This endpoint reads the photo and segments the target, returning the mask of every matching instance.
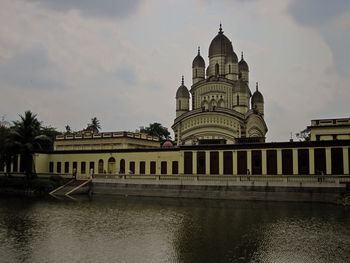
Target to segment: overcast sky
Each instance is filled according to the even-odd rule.
[[[256,80],[265,100],[265,117],[269,130],[267,136],[267,141],[284,141],[289,139],[291,132],[295,133],[309,125],[311,119],[349,117],[350,48],[350,0],[292,0],[288,1],[274,0],[185,0],[152,0],[148,1],[98,0],[0,0],[0,115],[14,121],[26,110],[34,111],[45,125],[55,127],[62,132],[67,124],[74,130],[85,128],[90,119],[96,116],[101,122],[103,131],[133,130],[153,122],[159,122],[170,129],[175,116],[175,94],[181,80],[181,75],[185,75],[185,84],[189,89],[191,85],[191,66],[199,45],[207,65],[209,44],[218,32],[219,23],[222,22],[225,35],[232,40],[234,50],[239,55],[242,50],[250,69],[250,89],[254,92]]]

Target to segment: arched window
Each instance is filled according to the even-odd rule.
[[[229,65],[229,73],[231,73],[231,65]]]
[[[179,110],[181,110],[181,100],[179,100]]]
[[[114,157],[110,157],[108,160],[108,173],[115,173],[116,171],[116,162]]]
[[[122,159],[120,161],[120,173],[123,174],[125,173],[125,161],[126,160]]]
[[[195,69],[195,78],[197,78],[197,69]]]
[[[219,75],[219,65],[218,62],[215,66],[215,75]]]
[[[101,158],[98,163],[98,173],[101,174],[104,172],[104,162]]]
[[[237,93],[237,105],[239,105],[239,95]]]

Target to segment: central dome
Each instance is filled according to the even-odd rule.
[[[224,35],[220,24],[220,29],[217,35],[212,41],[209,48],[209,57],[216,56],[216,55],[227,56],[231,56],[235,57],[236,55],[233,50],[232,44],[230,40]]]

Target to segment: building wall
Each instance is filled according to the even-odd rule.
[[[95,151],[86,152],[82,151],[70,152],[64,151],[48,154],[37,154],[35,159],[37,172],[50,172],[49,167],[51,162],[53,166],[53,172],[57,172],[57,163],[61,162],[61,173],[64,173],[64,163],[69,161],[69,167],[68,174],[72,173],[73,162],[77,162],[77,172],[78,176],[89,177],[89,172],[90,162],[94,163],[94,172],[98,173],[98,164],[99,160],[103,160],[103,172],[116,174],[120,172],[121,168],[121,159],[125,161],[124,171],[127,173],[131,169],[130,162],[134,162],[135,169],[133,173],[140,174],[140,162],[145,162],[145,174],[151,174],[151,162],[155,162],[155,174],[162,174],[162,162],[166,163],[166,174],[172,174],[172,166],[173,162],[177,162],[178,172],[180,174],[186,173],[195,174],[200,171],[205,174],[261,174],[265,175],[272,174],[276,174],[280,175],[285,174],[349,174],[349,163],[350,141],[348,141],[277,143],[266,143],[250,145],[194,146],[185,146],[177,148],[161,149],[133,150]],[[108,161],[112,157],[116,161],[111,172],[109,168]],[[81,162],[85,162],[85,174],[81,170]],[[206,167],[197,168],[201,165]],[[276,171],[271,173],[268,171]]]
[[[160,145],[159,139],[157,140],[153,140],[154,136],[147,139],[147,135],[145,139],[137,138],[130,138],[126,136],[117,138],[91,138],[73,139],[55,140],[54,145],[54,149],[58,151],[67,150],[104,150],[113,149],[140,148],[159,147]]]
[[[317,127],[315,128],[311,127],[310,131],[311,139],[312,141],[323,140],[336,140],[334,139],[343,140],[349,140],[350,138],[350,126],[339,127],[333,126],[326,127],[328,126],[324,127]]]

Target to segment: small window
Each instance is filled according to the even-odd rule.
[[[98,173],[101,174],[104,172],[104,163],[102,159],[100,159],[98,163]]]
[[[172,174],[178,174],[178,162],[177,161],[173,161],[172,164]]]
[[[92,168],[92,173],[94,173],[94,162],[90,162],[89,165],[89,173],[91,170]]]
[[[67,173],[69,173],[69,162],[65,162],[64,172]]]
[[[146,162],[142,161],[140,163],[140,174],[145,174],[145,163]]]
[[[57,162],[57,173],[61,173],[61,162]]]
[[[51,162],[49,164],[49,172],[52,173],[54,172],[54,164],[55,163]]]
[[[150,174],[156,174],[156,162],[155,161],[151,161],[150,164]]]
[[[135,162],[131,161],[130,163],[129,161],[129,169],[132,174],[135,174]]]
[[[86,162],[81,162],[81,173],[84,174],[86,173]]]
[[[215,66],[215,75],[219,75],[219,65],[218,62]]]
[[[161,174],[167,174],[167,162],[166,161],[162,161],[161,164]]]

